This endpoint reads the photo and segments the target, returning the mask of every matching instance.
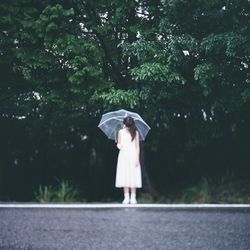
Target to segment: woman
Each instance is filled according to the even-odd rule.
[[[115,186],[118,188],[123,188],[124,193],[124,197],[123,204],[129,204],[127,203],[135,204],[137,203],[136,198],[136,188],[142,188],[141,171],[139,156],[140,154],[139,138],[139,134],[136,128],[135,123],[132,117],[126,116],[123,121],[124,127],[118,133],[117,147],[120,149],[117,162],[116,181]],[[131,197],[129,196],[129,192],[131,192]]]

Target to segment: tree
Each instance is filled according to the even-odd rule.
[[[145,143],[146,168],[153,183],[161,194],[169,194],[198,181],[203,177],[219,178],[229,172],[239,175],[249,176],[248,136],[249,118],[249,28],[249,4],[248,0],[228,1],[144,0],[138,1],[102,0],[86,1],[64,0],[56,2],[49,0],[39,2],[31,0],[13,1],[1,1],[0,8],[0,46],[0,65],[2,74],[0,88],[0,117],[2,137],[1,144],[3,155],[0,165],[6,181],[2,186],[7,190],[4,197],[18,197],[22,199],[31,199],[33,190],[41,183],[47,184],[53,182],[55,176],[72,178],[82,189],[84,194],[93,200],[116,195],[112,188],[114,173],[116,150],[114,144],[106,139],[96,128],[102,113],[119,108],[131,109],[140,113],[150,125],[152,129]],[[22,188],[18,194],[15,183],[19,180]]]
[[[212,1],[208,2],[200,1],[177,1],[164,1],[163,6],[159,8],[162,17],[156,30],[154,39],[145,32],[137,42],[124,45],[125,53],[136,55],[139,61],[138,66],[131,70],[131,74],[135,80],[141,83],[142,87],[141,95],[144,99],[144,107],[152,107],[148,113],[155,122],[155,144],[151,143],[151,148],[162,156],[162,162],[166,162],[166,166],[162,167],[161,171],[171,178],[157,179],[162,182],[174,180],[175,183],[185,183],[185,178],[189,182],[203,176],[220,176],[229,171],[240,172],[236,167],[240,157],[234,155],[242,142],[242,134],[248,134],[247,127],[249,123],[247,112],[245,95],[248,91],[249,68],[249,1]],[[246,159],[246,155],[240,153],[241,157]]]

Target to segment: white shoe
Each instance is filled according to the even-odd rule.
[[[129,193],[125,193],[124,196],[125,197],[122,203],[123,204],[129,204]]]
[[[137,204],[136,196],[133,192],[131,195],[130,204]]]

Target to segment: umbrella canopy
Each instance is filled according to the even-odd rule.
[[[135,122],[136,127],[139,133],[140,140],[145,140],[145,138],[150,129],[150,128],[146,123],[141,117],[140,115],[134,112],[129,111],[122,109],[119,110],[110,112],[103,114],[100,122],[98,126],[107,136],[108,138],[116,141],[117,139],[117,134],[119,130],[123,127],[123,121],[125,117],[129,116],[133,118]]]

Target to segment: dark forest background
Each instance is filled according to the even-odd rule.
[[[66,194],[79,201],[106,201],[119,200],[122,192],[114,188],[116,162],[118,151],[114,142],[107,139],[97,127],[103,113],[122,108],[138,112],[152,128],[145,141],[141,145],[144,188],[139,194],[158,200],[173,201],[180,197],[185,201],[194,194],[198,198],[203,195],[205,203],[214,201],[214,192],[223,186],[222,192],[250,191],[250,2],[246,0],[124,0],[63,0],[59,1],[47,0],[42,1],[28,0],[1,0],[0,6],[0,200],[9,201],[54,200],[49,196],[57,189],[66,200]]]

